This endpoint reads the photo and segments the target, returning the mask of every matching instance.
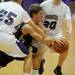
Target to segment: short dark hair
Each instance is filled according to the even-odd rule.
[[[36,15],[39,11],[43,10],[41,6],[39,5],[41,4],[32,4],[29,8],[29,14],[31,18],[32,18],[35,13]]]

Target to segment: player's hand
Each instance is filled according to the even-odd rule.
[[[53,42],[57,42],[61,48],[62,44],[63,45],[65,44],[63,43],[62,39],[57,39]]]
[[[48,45],[53,43],[55,41],[51,38],[46,37],[45,40],[46,44]]]

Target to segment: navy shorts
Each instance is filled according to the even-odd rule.
[[[22,61],[25,59],[23,58],[17,57],[13,57],[8,55],[2,51],[0,51],[0,65],[1,67],[5,67],[8,63],[12,62],[14,59]]]

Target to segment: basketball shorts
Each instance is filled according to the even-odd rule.
[[[7,54],[8,55],[15,57],[26,57],[28,53],[28,50],[26,46],[25,45],[24,46],[22,42],[15,40],[17,39],[13,36],[15,35],[10,35],[4,32],[0,32],[0,50]]]
[[[6,67],[8,63],[12,62],[15,58],[15,60],[23,61],[25,59],[23,58],[17,57],[13,57],[8,55],[2,51],[0,51],[0,67]]]

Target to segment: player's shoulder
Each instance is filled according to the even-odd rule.
[[[4,6],[3,7],[5,6],[8,7],[12,6],[13,7],[21,7],[18,3],[11,1],[7,1],[9,2],[4,2],[0,3],[0,6]]]
[[[63,5],[66,10],[70,9],[70,7],[68,5],[63,2],[62,3]]]
[[[13,1],[9,1],[8,3],[17,7],[21,7],[21,5],[16,2]]]
[[[46,0],[40,4],[41,6],[46,5],[52,1],[50,0]]]

